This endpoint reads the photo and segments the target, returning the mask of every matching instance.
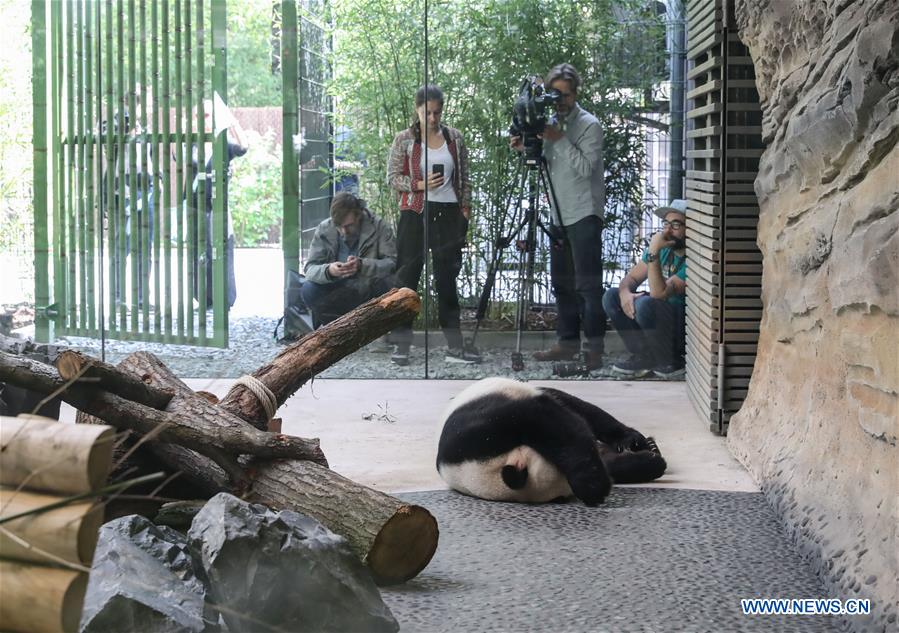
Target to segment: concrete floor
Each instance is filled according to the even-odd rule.
[[[306,437],[318,437],[332,468],[352,480],[386,492],[405,492],[445,489],[434,467],[439,414],[451,398],[472,382],[429,380],[316,380],[300,389],[279,411],[285,433]],[[668,472],[652,486],[724,491],[758,491],[757,485],[726,449],[724,438],[713,435],[692,409],[683,382],[552,381],[533,383],[559,388],[598,405],[625,423],[655,438],[668,463]],[[187,385],[196,390],[206,390],[223,397],[232,384],[231,380],[187,379]],[[74,419],[74,412],[64,404],[60,419]]]

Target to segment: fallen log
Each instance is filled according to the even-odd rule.
[[[124,359],[116,369],[173,396],[163,412],[76,382],[63,389],[63,398],[82,411],[82,420],[94,415],[111,424],[153,438],[147,446],[158,460],[211,494],[225,490],[277,509],[289,509],[309,514],[348,540],[350,547],[367,564],[376,580],[383,585],[412,579],[427,565],[436,550],[438,538],[437,522],[427,510],[353,482],[302,456],[282,451],[288,437],[263,431],[272,415],[246,386],[235,387],[218,407],[193,392],[153,355],[140,351]],[[419,307],[418,295],[408,289],[392,291],[364,305],[291,346],[253,375],[270,391],[278,407],[315,374],[416,314]],[[19,384],[23,382],[44,392],[61,388],[65,384],[55,370],[39,363],[32,364],[8,355],[0,355],[0,379]]]
[[[94,386],[129,400],[160,410],[165,409],[173,394],[147,384],[138,377],[123,373],[113,366],[94,358],[90,358],[75,350],[64,350],[57,357],[55,364],[60,376],[66,381],[77,380],[90,383]]]
[[[438,539],[437,521],[426,509],[356,483],[326,468],[308,461],[290,460],[264,461],[257,458],[243,464],[253,484],[244,493],[244,498],[278,510],[285,509],[295,510],[312,516],[336,533],[346,538],[354,552],[366,563],[379,584],[392,584],[413,578],[427,565],[436,550]],[[158,358],[146,352],[136,352],[125,358],[118,366],[120,370],[145,377],[151,384],[176,393],[170,406],[176,406],[182,393],[189,389]],[[169,453],[158,456],[169,468],[179,470],[189,477],[194,473],[202,473],[193,483],[206,487],[212,493],[222,491],[213,489],[222,481],[210,471],[208,460],[184,450],[174,455],[169,448]]]
[[[412,289],[402,288],[393,290],[360,306],[325,326],[307,335],[281,352],[269,363],[256,370],[252,376],[264,384],[274,395],[278,408],[305,383],[323,370],[415,316],[420,311],[420,299]],[[220,403],[220,407],[237,415],[260,429],[266,429],[268,417],[263,405],[247,386],[239,384],[234,386]]]
[[[10,382],[43,393],[51,393],[60,389],[62,398],[80,411],[91,415],[117,428],[132,430],[144,435],[153,433],[156,440],[181,445],[208,456],[233,476],[241,474],[235,460],[236,455],[249,454],[266,458],[291,458],[311,460],[328,465],[317,439],[310,440],[260,431],[197,396],[181,382],[183,393],[175,395],[167,407],[172,411],[161,411],[127,400],[94,387],[77,383],[67,384],[51,366],[24,358],[0,352],[0,381]]]

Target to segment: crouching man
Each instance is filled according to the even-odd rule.
[[[387,224],[367,210],[364,200],[348,192],[340,192],[334,198],[330,207],[330,218],[319,224],[314,234],[305,271],[306,278],[301,291],[303,300],[312,313],[315,328],[330,322],[368,300],[384,293],[393,287],[396,262],[396,244],[393,232]]]
[[[604,293],[603,307],[631,355],[629,359],[612,365],[613,372],[623,377],[643,377],[651,372],[662,378],[676,378],[684,374],[684,343],[686,275],[686,200],[673,200],[671,205],[657,208],[654,213],[663,220],[661,231],[653,235],[641,262],[637,263],[622,280],[618,288],[611,288]],[[648,279],[649,293],[636,290]]]

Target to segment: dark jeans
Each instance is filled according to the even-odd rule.
[[[332,283],[320,284],[305,279],[302,285],[301,294],[303,301],[312,313],[313,321],[313,326],[317,328],[332,321],[355,308],[362,303],[387,292],[393,286],[390,279],[365,279],[351,278],[338,280]]]
[[[190,251],[192,255],[192,269],[194,278],[193,287],[193,296],[199,300],[199,275],[205,267],[206,287],[206,310],[212,306],[213,300],[212,233],[212,210],[208,209],[206,213],[206,241],[205,256],[199,253],[198,242],[198,229],[196,215],[190,219],[193,239]],[[236,300],[236,284],[234,262],[234,235],[229,235],[226,241],[225,253],[226,301],[229,308],[233,306]]]
[[[430,202],[429,208],[428,245],[432,257],[435,287],[438,300],[438,320],[450,348],[462,348],[462,338],[460,326],[460,309],[456,285],[456,280],[462,265],[462,251],[469,223],[464,217],[458,204]],[[410,210],[401,210],[397,229],[397,285],[418,291],[421,274],[424,263],[424,215]],[[407,347],[411,344],[413,319],[394,330],[393,339],[400,347]]]
[[[136,234],[136,261],[132,261],[132,265],[137,267],[137,291],[139,306],[144,298],[145,276],[149,277],[153,262],[153,244],[155,236],[155,207],[153,191],[151,188],[147,194],[147,227],[144,226],[144,216],[142,206],[142,192],[138,191],[135,197],[136,203],[133,210],[130,199],[125,201],[124,249],[126,258],[131,255],[131,235]],[[119,270],[117,266],[114,280],[115,286],[115,295],[117,300],[122,300],[124,281],[119,279]],[[143,235],[147,235],[148,252],[144,253]]]
[[[560,345],[575,348],[580,348],[580,332],[582,327],[591,351],[602,352],[606,327],[606,315],[603,310],[601,221],[598,216],[591,215],[565,228],[564,241],[552,247],[550,268],[553,292],[556,300],[558,313],[556,330]]]
[[[622,309],[618,288],[611,288],[604,293],[603,306],[629,352],[649,363],[654,367],[658,367],[678,362],[684,353],[685,331],[685,306],[663,300],[655,299],[646,294],[640,296],[635,299],[635,320],[628,317]]]

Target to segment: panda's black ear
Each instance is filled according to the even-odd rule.
[[[511,465],[507,465],[502,468],[501,475],[504,482],[510,489],[517,490],[522,488],[527,484],[528,472],[527,467],[519,469]]]

